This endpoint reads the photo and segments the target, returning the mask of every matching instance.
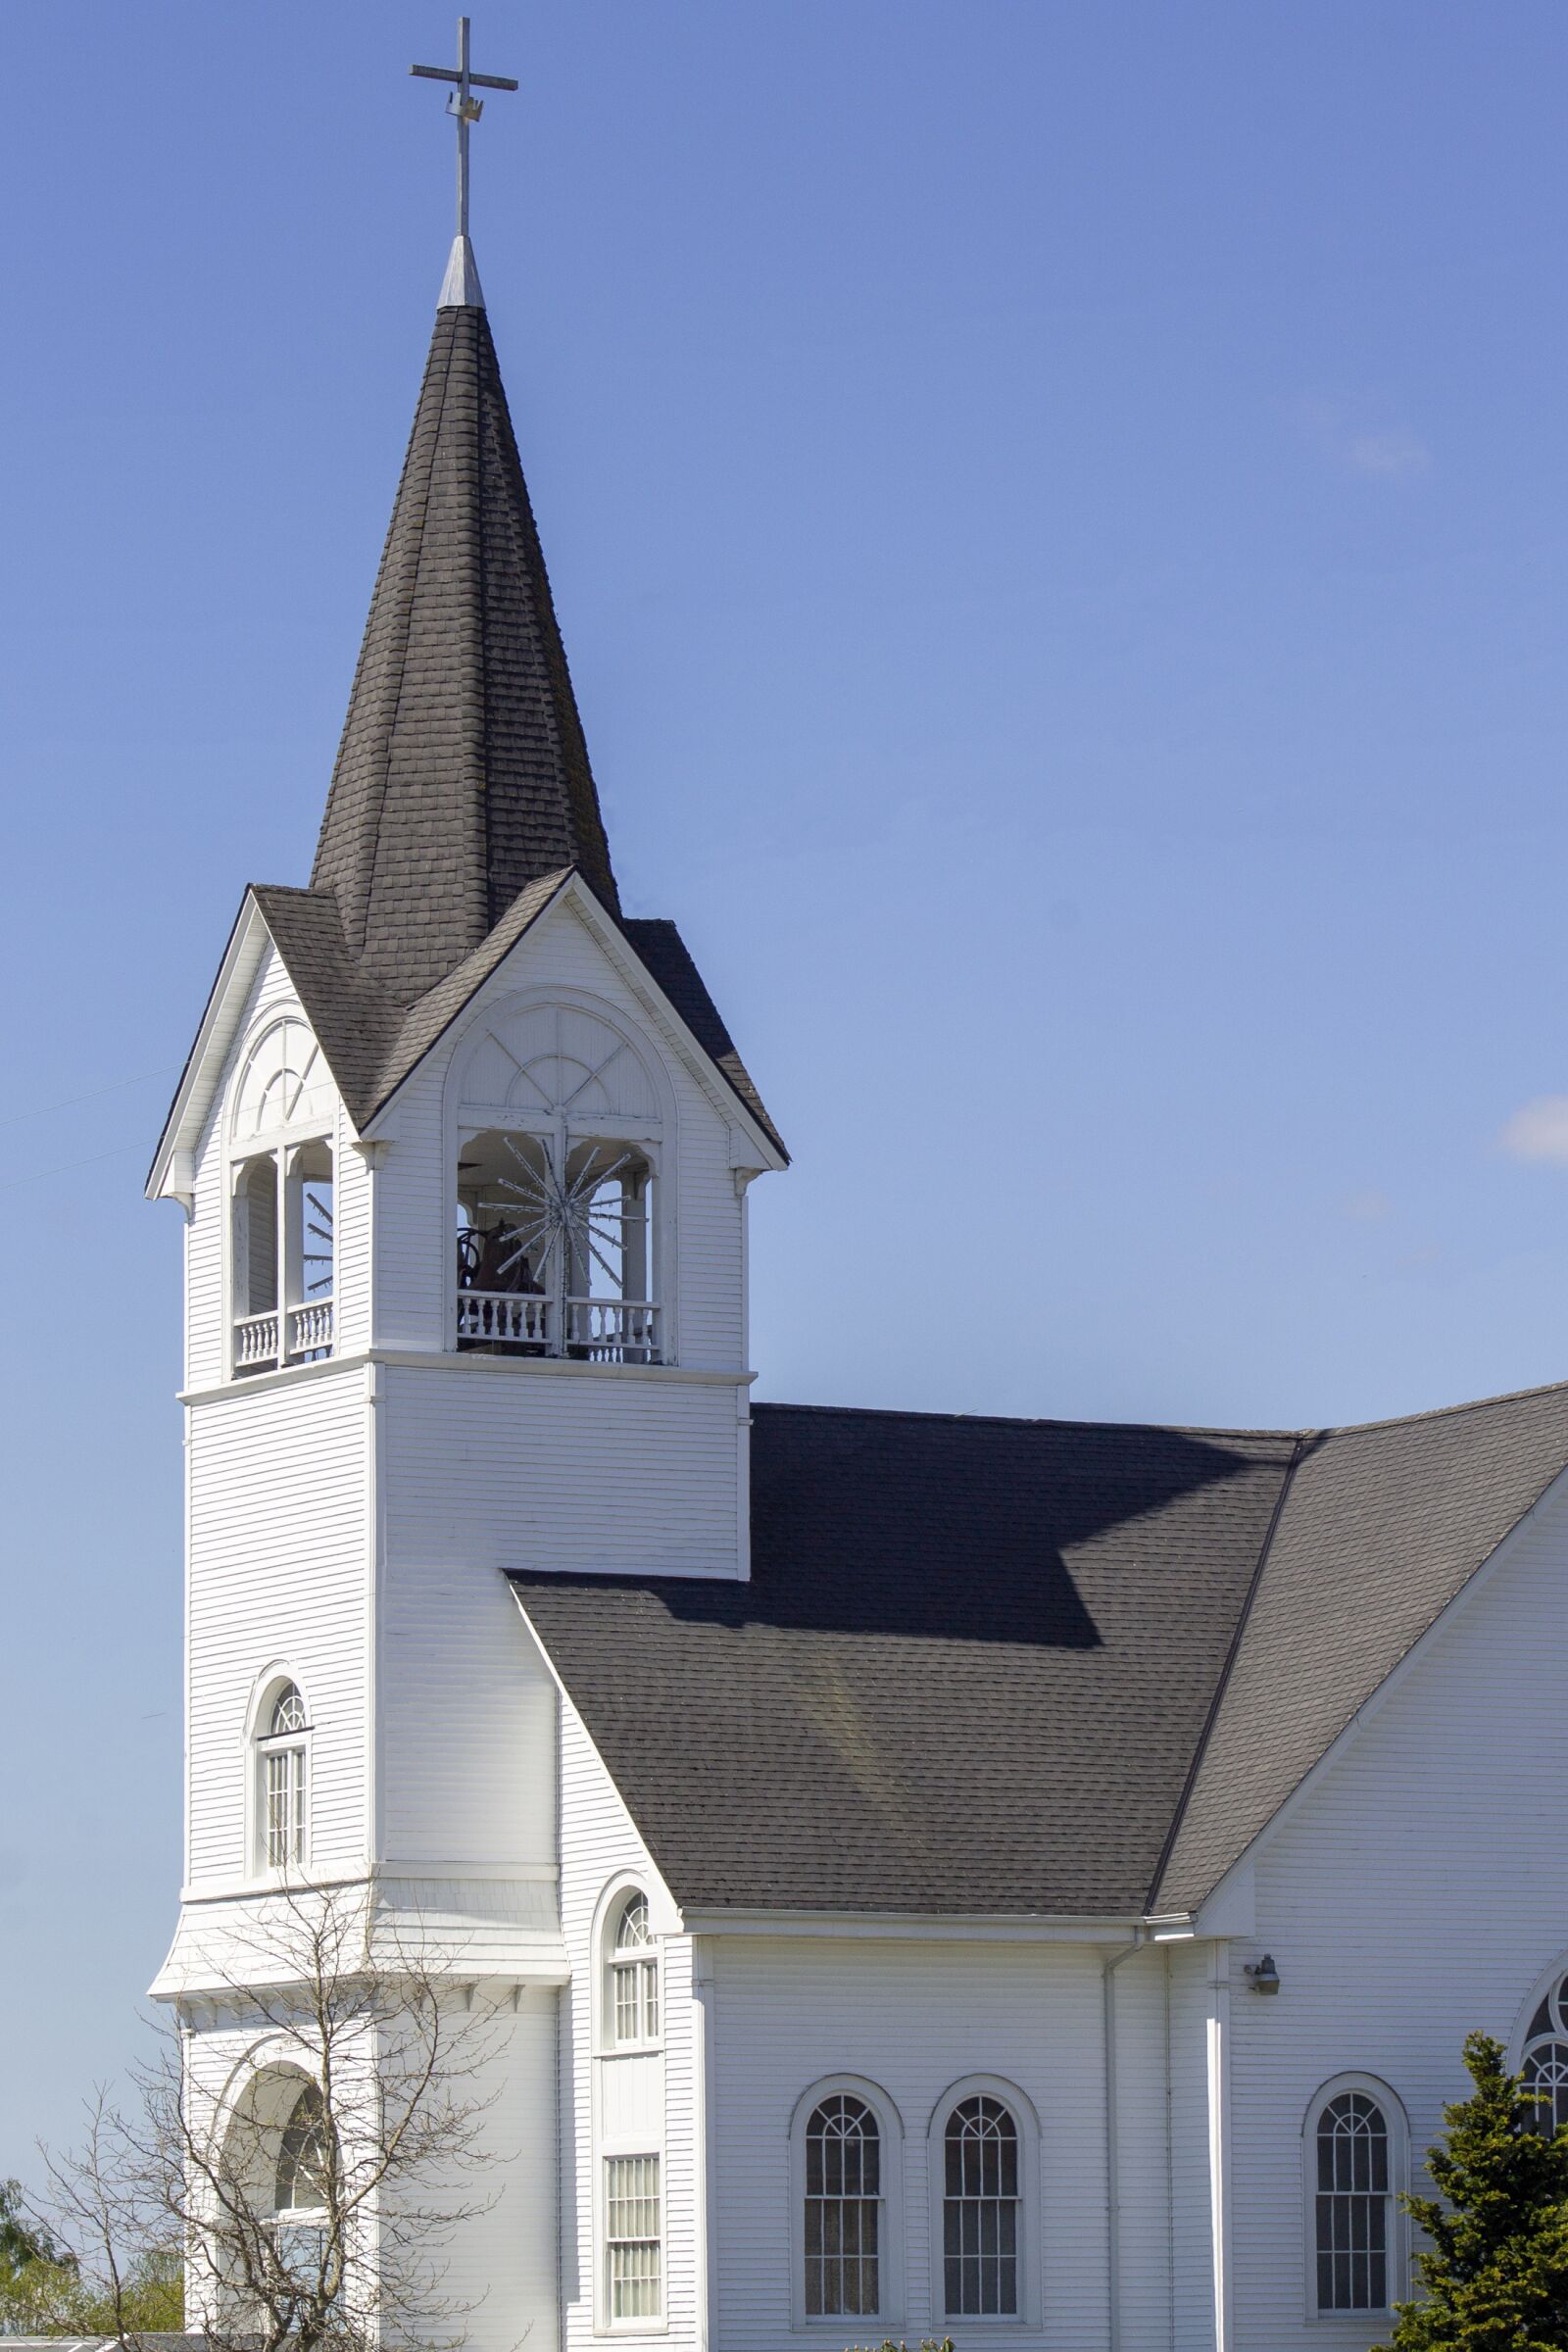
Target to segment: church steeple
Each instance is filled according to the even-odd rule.
[[[619,910],[609,847],[487,317],[479,300],[444,301],[438,313],[405,465],[382,557],[313,870],[312,887],[335,891],[348,952],[401,1003],[413,1002],[478,945],[528,881],[574,864],[612,912]]]

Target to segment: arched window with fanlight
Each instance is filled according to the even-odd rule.
[[[290,1679],[274,1685],[264,1698],[256,1726],[256,1805],[258,1861],[267,1871],[281,1874],[306,1865],[309,1849],[308,1774],[311,1727],[306,1702],[297,1684]]]
[[[883,2179],[881,2134],[875,2114],[864,2100],[843,2091],[824,2098],[809,2115],[805,2135],[805,2306],[808,2317],[872,2316],[881,2310]]]
[[[338,2224],[333,2132],[320,2090],[317,2083],[309,2081],[302,2088],[283,2122],[273,2183],[273,2206],[270,2232],[284,2270],[315,2284],[318,2280],[327,2240],[336,2236]]]
[[[1397,2198],[1404,2185],[1405,2132],[1402,2112],[1387,2086],[1370,2078],[1348,2076],[1323,2086],[1307,2112],[1309,2306],[1318,2314],[1374,2314],[1388,2311],[1403,2290],[1403,2260]]]
[[[1527,2026],[1519,2070],[1526,2089],[1535,2095],[1540,2129],[1548,2133],[1568,2124],[1568,1970],[1558,1975],[1536,2006]]]
[[[943,2146],[943,2263],[945,2314],[948,2318],[1015,2317],[1019,2309],[1020,2152],[1018,2127],[1006,2104],[994,2096],[977,2094],[957,2102],[948,2118]]]
[[[652,1933],[647,1896],[639,1889],[631,1889],[621,1901],[614,1916],[607,1958],[607,2040],[617,2049],[658,2045],[661,2033],[660,1960]]]

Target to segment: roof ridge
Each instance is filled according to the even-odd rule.
[[[942,1421],[968,1426],[985,1425],[1011,1428],[1045,1428],[1087,1431],[1154,1433],[1195,1438],[1243,1438],[1295,1446],[1321,1432],[1284,1428],[1252,1428],[1123,1419],[1102,1420],[1052,1415],[1007,1415],[934,1409],[791,1402],[783,1399],[757,1399],[753,1410],[774,1410],[861,1418]]]
[[[1425,1409],[1409,1414],[1385,1416],[1368,1421],[1324,1425],[1313,1434],[1322,1437],[1348,1436],[1387,1429],[1413,1426],[1420,1423],[1555,1395],[1568,1398],[1568,1380],[1559,1380]]]

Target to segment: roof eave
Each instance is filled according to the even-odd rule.
[[[256,942],[258,930],[270,941],[270,935],[251,886],[247,886],[162,1131],[144,1189],[146,1199],[182,1198],[186,1188],[174,1182],[176,1157],[199,1125],[232,1041],[222,1019],[239,990],[247,990],[262,956]]]

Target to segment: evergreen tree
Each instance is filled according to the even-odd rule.
[[[1441,2195],[1401,2200],[1432,2243],[1418,2259],[1426,2299],[1396,2306],[1396,2352],[1568,2352],[1568,2130],[1544,2132],[1537,2099],[1504,2068],[1502,2047],[1485,2034],[1472,2034],[1464,2045],[1464,2061],[1475,2087],[1471,2096],[1445,2109],[1445,2138],[1430,2154],[1427,2167]]]

